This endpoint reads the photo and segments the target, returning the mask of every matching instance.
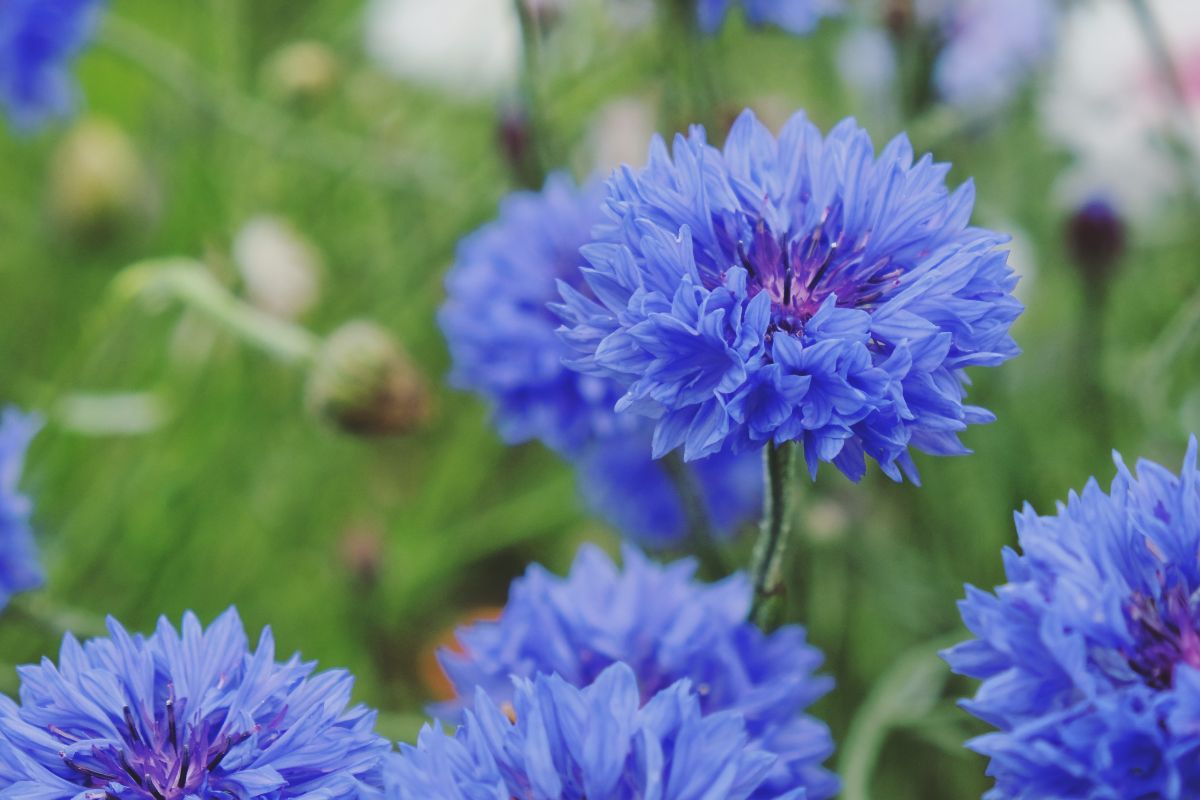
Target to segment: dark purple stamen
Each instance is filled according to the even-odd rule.
[[[1135,640],[1134,651],[1127,656],[1131,668],[1151,686],[1160,690],[1172,687],[1175,665],[1183,664],[1200,669],[1200,634],[1197,630],[1198,618],[1196,596],[1189,596],[1185,586],[1178,584],[1163,591],[1159,601],[1137,592],[1125,606],[1127,621]]]
[[[774,314],[773,327],[799,333],[830,295],[836,295],[838,306],[868,310],[899,288],[906,270],[886,257],[867,261],[868,234],[850,242],[840,232],[843,225],[843,211],[840,203],[835,203],[824,211],[815,228],[803,235],[788,231],[772,231],[764,218],[753,221],[747,236],[746,220],[724,219],[714,226],[722,245],[738,264],[746,269],[750,280],[749,292],[752,296],[764,290],[771,297]],[[711,276],[714,286],[722,277]],[[742,232],[734,239],[734,231],[739,228]]]
[[[178,707],[172,689],[168,687],[168,697],[161,715],[148,718],[126,705],[122,710],[126,740],[121,744],[77,748],[69,756],[65,750],[60,755],[65,765],[76,774],[84,787],[103,790],[84,794],[90,800],[178,800],[187,795],[207,796],[213,789],[214,773],[233,748],[267,728],[266,738],[276,737],[286,711],[286,707],[265,726],[257,725],[249,731],[232,734],[220,732],[225,720],[216,714],[204,719],[187,717],[186,706]],[[48,730],[66,744],[73,745],[90,738],[50,725]],[[114,785],[122,787],[118,793],[106,787]]]

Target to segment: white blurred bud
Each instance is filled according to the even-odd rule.
[[[266,89],[277,99],[286,103],[304,106],[316,105],[329,96],[337,84],[340,68],[336,56],[330,48],[322,43],[313,41],[297,41],[284,46],[271,55],[263,69],[263,79]]]
[[[233,244],[233,257],[251,303],[270,314],[285,319],[295,319],[310,310],[318,301],[322,259],[317,249],[285,220],[275,216],[263,215],[250,219],[236,235]]]

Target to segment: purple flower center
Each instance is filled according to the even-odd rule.
[[[765,290],[771,298],[775,326],[798,334],[830,295],[836,294],[838,307],[871,310],[879,300],[898,286],[905,269],[893,263],[889,257],[867,260],[868,234],[851,241],[844,234],[842,203],[838,201],[826,209],[810,232],[799,234],[790,231],[781,236],[776,234],[765,219],[739,221],[743,233],[735,244],[736,260],[749,272],[748,293],[752,297]],[[718,224],[718,232],[732,227]]]
[[[1200,670],[1200,634],[1197,630],[1197,611],[1193,596],[1188,595],[1185,586],[1178,584],[1163,592],[1160,601],[1136,592],[1126,606],[1127,621],[1135,640],[1134,652],[1128,656],[1129,665],[1153,688],[1164,689],[1172,687],[1174,668],[1181,663]]]
[[[188,795],[203,794],[214,773],[231,750],[255,733],[270,731],[267,745],[282,733],[277,729],[283,717],[283,709],[268,725],[257,725],[249,731],[234,734],[222,733],[224,714],[219,712],[190,723],[177,721],[177,702],[171,691],[165,703],[163,714],[147,719],[127,706],[123,708],[124,724],[121,742],[108,740],[89,748],[81,747],[70,753],[63,751],[60,755],[65,765],[80,776],[85,787],[98,790],[85,796],[97,800],[113,800],[117,798],[137,798],[141,800],[178,800]],[[74,733],[51,725],[50,732],[69,745],[97,737],[89,733]]]

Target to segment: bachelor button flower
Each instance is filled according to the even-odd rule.
[[[1200,474],[1197,470],[1197,442],[1193,437],[1179,477],[1155,463],[1139,462],[1135,477],[1117,457],[1117,476],[1108,495],[1093,480],[1053,516],[1038,516],[1028,506],[1016,517],[1021,553],[1006,549],[1003,555],[1008,582],[991,594],[969,587],[960,608],[967,627],[977,637],[944,653],[954,671],[984,681],[974,699],[963,703],[967,710],[999,729],[968,744],[991,759],[989,771],[997,783],[987,798],[1187,798],[1200,796],[1200,514]]]
[[[43,579],[29,522],[30,501],[17,491],[26,449],[41,424],[36,417],[9,408],[0,413],[0,612],[13,595],[40,586]]]
[[[799,439],[813,475],[820,461],[832,461],[853,480],[862,477],[868,454],[894,479],[916,475],[908,447],[939,455],[966,453],[956,433],[993,417],[982,408],[964,405],[967,366],[999,364],[1019,352],[1007,331],[1022,307],[1010,294],[1017,280],[1006,265],[1005,236],[967,226],[975,195],[970,182],[951,194],[944,184],[949,167],[925,157],[914,165],[911,145],[901,134],[877,158],[867,133],[847,119],[825,137],[800,113],[789,121],[778,140],[747,110],[733,126],[723,152],[707,145],[702,127],[675,139],[673,158],[660,138],[653,141],[646,170],[621,169],[609,182],[608,221],[583,253],[591,268],[582,270],[595,299],[564,283],[557,311],[567,324],[561,333],[577,355],[567,363],[588,374],[613,377],[629,388],[617,406],[657,418],[654,447],[656,457],[682,446],[687,460],[703,457],[729,446],[742,449]]]
[[[939,93],[950,104],[972,110],[991,111],[1010,101],[1038,67],[1050,57],[1055,42],[1058,14],[1055,0],[964,0],[957,2],[934,1],[937,11],[931,20],[939,29],[946,42],[935,63],[933,78]]]
[[[804,35],[813,31],[822,17],[837,14],[842,10],[842,0],[697,0],[697,11],[701,29],[707,33],[714,33],[719,30],[733,6],[740,6],[744,11],[748,22],[755,26],[772,25],[793,34]]]
[[[87,43],[103,0],[5,0],[0,5],[0,105],[15,128],[25,130],[36,128],[51,119],[68,115],[73,107],[76,89],[69,68],[70,62]]]
[[[458,248],[457,261],[446,279],[448,298],[438,317],[453,359],[451,382],[488,400],[502,437],[511,444],[536,439],[579,464],[583,473],[582,490],[592,507],[628,536],[662,545],[680,541],[686,533],[681,499],[662,466],[651,459],[651,423],[633,414],[617,415],[613,409],[622,393],[612,379],[580,374],[562,365],[570,351],[555,332],[559,322],[546,305],[558,297],[555,281],[563,281],[587,293],[580,270],[579,248],[590,240],[591,227],[602,219],[603,185],[596,181],[578,188],[566,174],[554,174],[540,193],[524,191],[511,194],[502,205],[499,218],[465,238]],[[753,454],[722,454],[692,466],[693,477],[702,487],[719,486],[720,492],[706,493],[715,531],[726,534],[761,511],[762,481],[760,460]]]
[[[558,676],[539,675],[532,680],[515,677],[512,703],[500,703],[481,689],[475,693],[475,705],[454,737],[430,726],[423,729],[416,747],[402,745],[402,754],[389,763],[387,800],[584,800],[688,800],[701,797],[740,800],[756,796],[782,800],[804,800],[803,786],[763,793],[762,785],[775,757],[750,743],[741,716],[732,711],[702,715],[700,693],[684,680],[657,692],[644,703],[635,674],[626,664],[615,664],[602,671],[588,687],[579,689]]]
[[[832,687],[831,679],[813,675],[823,659],[821,653],[806,642],[804,629],[793,624],[766,635],[746,620],[752,595],[749,581],[740,573],[710,586],[693,580],[694,562],[686,559],[664,567],[651,562],[630,546],[624,549],[624,569],[619,569],[599,549],[585,544],[565,580],[535,565],[512,585],[507,605],[498,621],[477,623],[458,632],[462,653],[441,652],[443,667],[463,701],[479,687],[499,703],[512,698],[511,675],[530,678],[540,672],[555,673],[574,686],[590,686],[608,666],[621,661],[633,669],[644,701],[683,678],[695,685],[705,714],[731,710],[743,715],[755,746],[779,756],[757,798],[767,798],[796,787],[807,787],[807,800],[824,800],[837,792],[837,779],[819,765],[834,749],[827,727],[803,711]],[[452,717],[460,705],[451,704],[442,710]]]
[[[342,670],[310,677],[314,665],[296,657],[277,663],[272,635],[266,628],[252,653],[237,613],[231,608],[204,631],[193,614],[184,615],[181,635],[164,617],[151,637],[131,636],[114,619],[107,622],[110,636],[80,644],[73,636],[65,636],[57,666],[48,660],[20,668],[20,704],[0,695],[0,797],[51,800],[182,800],[186,798],[355,798],[376,796],[382,785],[382,763],[391,746],[373,732],[374,713],[361,706],[347,708],[353,679]]]
[[[577,286],[581,284],[579,248],[590,240],[591,227],[600,221],[604,187],[597,181],[578,188],[567,174],[552,174],[541,192],[514,192],[502,202],[499,218],[466,237],[458,247],[455,264],[446,278],[447,299],[438,316],[452,356],[451,382],[458,387],[480,393],[492,407],[494,420],[504,440],[512,444],[537,438],[559,453],[574,454],[593,438],[638,427],[634,418],[619,419],[611,409],[621,394],[609,380],[579,374],[563,367],[562,358],[569,353],[555,334],[558,321],[545,305],[556,298],[555,282],[561,278]]]

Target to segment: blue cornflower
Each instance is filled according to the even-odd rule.
[[[933,79],[939,94],[950,104],[974,110],[988,111],[999,107],[1012,100],[1022,86],[1051,54],[1056,37],[1057,13],[1055,0],[971,0],[950,3],[934,0],[935,9],[925,15],[939,28],[945,44],[934,65]]]
[[[593,297],[562,283],[562,335],[577,355],[567,363],[585,373],[611,377],[629,387],[617,407],[656,418],[654,456],[682,447],[686,460],[703,457],[730,446],[738,450],[799,439],[813,475],[820,461],[832,461],[853,480],[863,475],[868,454],[894,479],[916,476],[908,447],[939,455],[967,453],[956,435],[970,424],[994,419],[986,410],[964,404],[967,366],[999,364],[1019,352],[1007,330],[1023,308],[1010,294],[1016,282],[1000,247],[1007,237],[968,225],[975,192],[969,182],[951,194],[944,185],[948,166],[925,157],[915,164],[907,137],[897,136],[877,158],[868,134],[847,119],[825,137],[801,114],[794,115],[777,139],[747,110],[734,124],[723,152],[707,145],[702,127],[675,139],[673,157],[656,137],[645,170],[622,169],[609,181],[608,218],[582,252],[591,267],[582,270]]]
[[[648,560],[632,547],[623,549],[624,569],[618,569],[600,549],[585,544],[566,578],[558,578],[535,564],[513,584],[506,606],[498,621],[481,623],[458,631],[462,653],[441,652],[442,665],[462,699],[470,698],[478,686],[498,702],[512,698],[511,675],[531,678],[538,673],[555,673],[574,686],[590,686],[609,666],[622,661],[635,672],[643,701],[685,678],[697,687],[705,714],[731,710],[744,716],[747,731],[758,747],[779,756],[757,797],[764,798],[800,786],[808,788],[807,800],[824,800],[837,792],[837,779],[819,765],[834,751],[828,727],[803,711],[832,688],[832,679],[813,675],[823,659],[819,650],[807,644],[804,629],[792,624],[767,635],[746,620],[752,596],[748,580],[740,573],[710,586],[694,580],[695,562],[685,559],[664,567]],[[458,706],[453,703],[441,711],[452,716]]]
[[[18,484],[22,471],[26,449],[40,426],[40,420],[32,415],[25,415],[10,407],[0,414],[0,612],[13,595],[40,586],[44,578],[38,559],[29,519],[31,505],[28,499],[19,493]]]
[[[69,69],[70,63],[89,40],[104,0],[5,0],[0,5],[0,105],[14,127],[20,130],[34,129],[53,118],[69,115],[75,100],[75,84]]]
[[[736,5],[742,8],[749,23],[755,26],[773,25],[792,34],[803,35],[812,32],[823,17],[840,13],[844,9],[841,0],[698,0],[697,9],[700,28],[707,33],[715,33],[723,24],[732,7]]]
[[[192,613],[184,616],[181,634],[164,618],[152,636],[130,635],[114,620],[108,619],[109,636],[81,644],[69,634],[64,639],[57,666],[48,660],[20,668],[20,704],[0,695],[0,797],[48,800],[230,798],[355,798],[376,796],[382,787],[382,765],[391,745],[373,731],[375,714],[360,705],[347,709],[353,680],[345,671],[330,671],[310,678],[314,665],[294,657],[277,663],[271,632],[265,628],[253,653],[236,612],[230,608],[205,631]]]
[[[984,681],[974,699],[963,703],[964,708],[999,729],[969,742],[971,748],[991,758],[989,773],[997,782],[987,798],[1186,798],[1200,796],[1200,536],[1200,474],[1197,470],[1197,442],[1193,437],[1179,477],[1157,464],[1139,461],[1135,477],[1116,456],[1117,475],[1107,495],[1093,479],[1052,516],[1039,516],[1028,506],[1016,517],[1021,553],[1006,548],[1003,555],[1008,582],[990,594],[969,586],[960,612],[975,638],[944,653],[954,671]]]
[[[619,418],[611,411],[621,393],[609,380],[583,375],[564,368],[561,359],[568,353],[554,332],[559,322],[545,304],[557,298],[556,280],[581,285],[579,248],[590,240],[591,229],[602,217],[603,185],[595,181],[578,188],[569,176],[558,172],[548,178],[542,192],[516,191],[501,204],[499,217],[463,239],[457,248],[456,261],[446,278],[447,299],[437,315],[452,356],[451,384],[481,394],[491,406],[495,423],[506,443],[517,443],[537,439],[560,453],[577,454],[591,439],[637,428],[635,418]]]
[[[689,800],[693,798],[805,800],[803,786],[763,794],[762,785],[775,757],[753,745],[737,712],[702,715],[700,693],[684,680],[655,693],[644,702],[634,671],[624,664],[614,664],[601,671],[593,683],[581,689],[556,676],[538,675],[534,680],[515,678],[512,702],[500,704],[481,689],[455,737],[426,726],[416,747],[402,745],[402,753],[389,766],[387,800],[621,800]]]
[[[618,415],[613,409],[623,392],[610,378],[579,374],[562,364],[570,352],[555,332],[560,322],[546,304],[558,298],[558,280],[587,293],[580,269],[580,247],[590,241],[591,228],[603,219],[603,185],[595,180],[579,188],[568,175],[551,174],[541,192],[517,191],[503,201],[499,217],[462,240],[446,283],[448,297],[438,317],[452,356],[451,383],[482,395],[488,401],[501,436],[511,444],[536,439],[577,463],[583,476],[581,487],[590,505],[626,535],[648,543],[667,545],[678,542],[686,535],[682,500],[662,465],[654,462],[650,455],[651,423],[633,414]],[[761,466],[755,454],[725,454],[692,466],[693,477],[700,484],[721,489],[708,495],[713,529],[728,534],[760,511],[762,492]]]

